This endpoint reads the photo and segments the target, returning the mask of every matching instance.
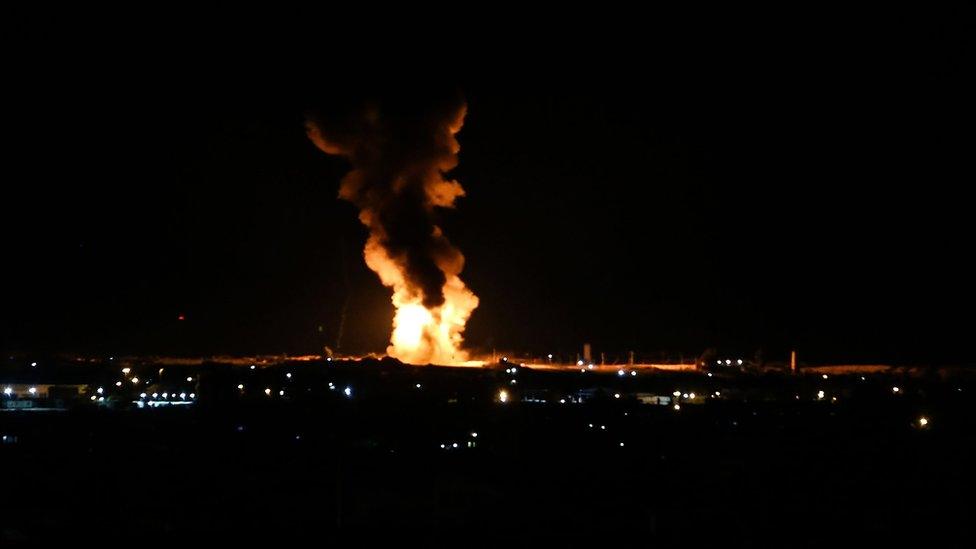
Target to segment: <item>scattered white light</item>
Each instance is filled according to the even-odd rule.
[[[273,391],[269,388],[265,388],[264,392],[265,392],[266,395],[270,396],[272,392]]]
[[[286,373],[286,378],[290,379],[292,378],[292,374],[289,372],[290,373]]]
[[[743,360],[742,359],[738,359],[736,362],[738,366],[739,365],[741,366],[743,364]]]
[[[8,396],[12,394],[12,388],[10,387],[5,387],[3,393]]]
[[[279,396],[284,396],[284,390],[280,390],[279,392]]]
[[[30,387],[28,390],[29,393],[33,395],[37,393],[37,389],[34,387]]]
[[[624,442],[620,442],[619,445],[620,447],[624,447]]]
[[[122,386],[122,382],[120,381],[118,381],[114,384],[118,387],[121,387]]]
[[[250,367],[251,370],[253,370],[257,367],[256,366],[252,364]]]
[[[155,393],[152,394],[152,398],[154,399],[158,397],[158,393],[153,392]]]
[[[731,361],[732,360],[728,359],[725,361],[726,365],[731,365]]]
[[[169,393],[166,392],[162,393],[162,395],[163,399],[167,399],[168,398],[168,394]]]
[[[585,363],[581,360],[578,360],[577,363],[578,366],[583,366],[584,364]]]
[[[677,411],[681,409],[680,404],[674,404],[674,405],[673,409]]]
[[[441,445],[440,443],[440,448],[445,449],[446,447],[446,445],[442,443]]]
[[[707,377],[713,377],[713,374],[710,372],[708,372],[707,375]]]
[[[637,374],[636,370],[632,370],[634,371],[631,371],[631,375],[632,377],[637,375]]]
[[[721,360],[717,360],[716,363],[717,365],[721,365],[722,363],[722,361]]]
[[[189,397],[192,399],[195,399],[196,396],[195,393],[190,393]]]
[[[920,417],[918,421],[918,422],[921,427],[925,427],[928,425],[929,421],[926,417]]]
[[[343,391],[344,394],[348,397],[350,397],[352,393],[352,390],[350,386],[347,386]]]
[[[90,398],[91,401],[95,401],[96,400],[96,396],[94,395],[93,394]]]
[[[100,395],[104,393],[104,389],[102,387],[98,387],[96,390],[96,394],[97,393]]]
[[[419,389],[423,386],[419,383],[418,383],[414,386],[418,389]]]
[[[458,443],[454,442],[456,443],[452,443],[452,448],[456,448],[458,447]]]
[[[866,379],[865,376],[860,376],[860,380],[863,381],[867,380]]]
[[[122,368],[122,370],[121,370],[123,374],[129,374],[131,370],[129,367],[124,367],[126,368]]]
[[[189,375],[186,379],[187,382],[192,382],[193,380],[194,379],[190,376]]]
[[[135,384],[139,384],[140,381],[138,377],[133,377],[131,380],[132,383]]]
[[[332,362],[333,358],[332,360],[332,357],[328,357],[326,360],[328,361],[326,362]]]
[[[892,389],[893,392],[896,393],[900,392],[900,388],[896,386],[895,385]]]
[[[238,390],[244,390],[244,384],[238,384],[237,387]]]
[[[508,395],[507,391],[503,390],[500,390],[498,396],[500,402],[505,403],[508,401]]]
[[[672,394],[674,397],[678,397],[681,396],[681,392],[677,390],[672,393]]]
[[[589,428],[593,428],[595,426],[591,423],[589,423],[588,426]]]
[[[179,393],[181,394],[179,395],[181,399],[185,399],[186,398],[186,394],[184,391],[183,393]]]
[[[619,393],[615,393],[614,396],[615,399],[619,399],[620,398],[620,394]]]
[[[547,357],[550,360],[552,360],[553,356],[552,354],[548,354]]]
[[[681,396],[686,399],[689,398],[689,394],[685,393],[684,392]]]
[[[717,397],[721,396],[721,395],[720,391],[716,391],[715,390],[714,395]]]
[[[518,382],[514,379],[512,379],[510,383],[514,385],[515,384]]]
[[[817,398],[822,400],[825,396],[825,392],[823,390],[819,390],[817,393]]]
[[[828,375],[823,373],[822,378],[826,380],[827,378],[828,380]]]
[[[105,399],[104,395],[103,397],[99,397],[98,400],[99,402],[103,402]]]
[[[601,425],[600,428],[602,430],[606,430],[606,426],[605,425]]]
[[[507,357],[504,356],[501,358],[502,362],[506,362],[508,361]]]
[[[695,393],[689,393],[689,395],[688,395],[690,399],[695,399],[696,396]]]
[[[622,376],[621,377],[625,375],[625,371],[623,370],[618,370],[618,376]]]
[[[476,432],[472,432],[471,435],[472,438],[476,438],[478,437],[478,433]]]
[[[594,369],[594,364],[590,363],[592,364],[588,364],[587,368],[591,370]]]
[[[561,404],[565,404],[565,399],[560,399],[559,402]]]
[[[581,368],[581,373],[586,373],[587,370],[585,368]]]
[[[32,362],[31,365],[32,367],[36,367],[37,366],[37,362]]]
[[[140,398],[144,398],[143,399],[147,397],[147,394],[143,392],[144,393],[140,393]]]

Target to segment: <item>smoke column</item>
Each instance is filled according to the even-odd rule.
[[[366,263],[393,292],[392,301],[396,311],[388,354],[407,363],[459,364],[469,359],[461,347],[465,325],[479,301],[459,277],[464,265],[464,256],[447,239],[435,221],[438,208],[453,208],[456,199],[465,195],[462,185],[444,176],[457,165],[460,147],[455,136],[462,126],[466,110],[465,102],[458,96],[447,100],[433,99],[368,102],[328,114],[321,112],[310,115],[305,123],[308,136],[315,145],[327,154],[343,156],[351,162],[352,169],[340,182],[339,197],[359,207],[359,219],[370,231],[363,253]]]

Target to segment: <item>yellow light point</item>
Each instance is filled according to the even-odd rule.
[[[125,374],[129,374],[131,370],[129,367],[126,367],[122,369],[122,373]]]
[[[505,403],[508,401],[508,394],[506,390],[500,390],[498,396],[500,402]]]
[[[918,421],[920,426],[922,427],[926,427],[928,425],[929,421],[926,417],[920,417]]]

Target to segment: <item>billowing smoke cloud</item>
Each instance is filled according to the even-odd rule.
[[[459,145],[455,137],[463,123],[466,107],[459,95],[447,98],[369,101],[328,112],[322,111],[309,115],[306,125],[308,136],[322,152],[348,158],[353,168],[341,181],[339,197],[356,205],[360,211],[359,218],[371,233],[364,252],[367,264],[379,275],[382,282],[394,290],[393,302],[397,310],[390,354],[409,362],[435,361],[456,362],[466,359],[459,350],[464,324],[477,304],[477,299],[458,278],[464,263],[463,255],[451,244],[435,221],[437,208],[451,208],[464,191],[460,184],[444,176],[458,164]]]

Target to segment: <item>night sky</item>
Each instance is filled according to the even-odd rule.
[[[350,64],[271,59],[252,66],[249,49],[229,61],[220,47],[203,54],[160,46],[134,60],[114,53],[126,43],[108,40],[87,48],[82,32],[38,60],[24,56],[13,62],[3,109],[6,136],[2,212],[4,248],[0,346],[10,351],[106,353],[315,353],[335,344],[344,303],[347,316],[340,350],[352,353],[385,349],[392,312],[387,291],[361,261],[365,232],[352,205],[335,199],[339,180],[350,168],[345,160],[323,154],[304,136],[304,115],[342,93],[419,93],[413,83],[458,88],[469,102],[456,175],[468,193],[440,222],[468,259],[463,278],[482,300],[465,335],[472,348],[574,353],[585,340],[606,351],[693,356],[709,347],[779,360],[793,346],[810,362],[973,363],[976,305],[971,263],[974,126],[971,27],[951,11],[933,17],[821,18],[769,31],[761,23],[716,34],[709,28],[646,39],[629,26],[613,39],[533,40],[524,52],[511,43],[493,55],[474,40],[445,58],[423,48],[371,65],[367,53]]]

